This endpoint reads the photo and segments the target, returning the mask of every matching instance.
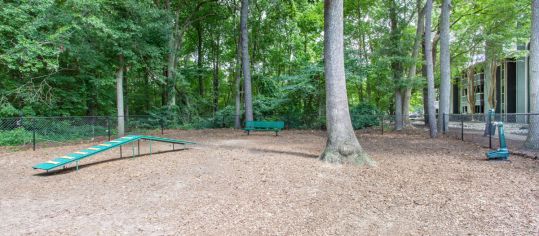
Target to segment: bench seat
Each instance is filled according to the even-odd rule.
[[[248,136],[249,135],[251,131],[268,131],[275,132],[277,136],[279,134],[277,133],[283,129],[284,129],[284,122],[282,121],[248,121],[245,123],[245,127],[243,130],[247,132]]]

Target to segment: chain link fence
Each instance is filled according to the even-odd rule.
[[[35,149],[40,147],[64,145],[70,143],[80,143],[109,140],[117,137],[118,132],[117,128],[118,116],[85,116],[83,117],[26,117],[0,118],[0,146],[23,146]],[[223,115],[208,117],[197,117],[187,121],[177,119],[152,116],[138,116],[134,115],[124,117],[125,127],[125,134],[148,134],[161,135],[170,131],[184,129],[234,128],[236,116],[232,115]],[[498,138],[495,126],[491,126],[491,132],[485,132],[489,119],[485,114],[447,114],[443,116],[448,123],[448,129],[439,132],[465,141],[474,142],[487,147],[496,148],[498,143]],[[533,119],[539,120],[539,114],[494,114],[490,120],[490,123],[499,121],[504,122],[505,135],[508,145],[521,147],[526,138],[529,124]],[[395,115],[372,115],[351,115],[351,119],[354,129],[367,133],[383,134],[394,129],[395,123]],[[291,115],[256,116],[254,120],[280,120],[285,122],[285,129],[309,129],[322,130],[326,129],[325,117],[316,114],[310,116],[301,116],[306,118],[300,119]],[[428,133],[428,127],[424,116],[408,116],[409,124],[417,129],[419,133],[423,132]],[[242,125],[245,120],[241,120]]]

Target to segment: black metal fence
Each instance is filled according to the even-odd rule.
[[[45,146],[62,145],[66,143],[76,143],[109,140],[115,138],[118,133],[117,123],[119,118],[115,116],[86,116],[84,117],[26,117],[0,118],[0,146],[31,146],[34,150],[38,147]],[[500,121],[505,123],[505,133],[509,145],[520,145],[526,138],[529,123],[535,119],[539,122],[539,114],[494,114],[490,119],[484,114],[444,114],[444,120],[449,128],[438,132],[466,141],[475,142],[492,148],[496,147],[497,137],[494,125],[491,132],[486,132],[486,124]],[[125,134],[163,134],[166,130],[189,129],[225,128],[234,128],[235,116],[221,116],[208,117],[206,118],[196,117],[187,121],[178,119],[150,116],[130,116],[122,117],[125,123]],[[389,115],[351,115],[352,123],[355,130],[360,130],[370,133],[385,134],[383,133],[394,129],[395,121],[395,116]],[[293,116],[279,116],[255,117],[256,120],[285,120],[286,129],[325,129],[325,118],[314,114],[305,120],[300,120]],[[409,125],[416,127],[419,132],[428,132],[428,128],[425,124],[425,117],[421,116],[408,116]]]
[[[447,115],[448,125],[448,129],[443,132],[464,141],[473,142],[489,148],[497,148],[499,143],[499,132],[498,127],[495,123],[503,122],[504,134],[507,142],[510,147],[521,147],[527,138],[529,126],[531,122],[539,123],[539,114],[525,113],[513,113],[509,114],[492,114],[490,117],[485,114],[451,114]]]

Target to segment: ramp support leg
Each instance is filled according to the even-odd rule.
[[[175,150],[175,144],[173,142],[172,145],[173,150]]]
[[[79,161],[76,161],[76,171],[80,170],[79,169]]]
[[[118,146],[120,147],[120,157],[122,158],[123,157],[122,150],[122,145]]]
[[[137,146],[138,144],[137,150],[138,152],[138,156],[140,156],[140,140],[141,139],[137,140]]]
[[[153,141],[149,140],[149,147],[150,157],[152,153],[152,142]]]
[[[134,159],[135,155],[135,149],[134,142],[132,142],[132,156]]]

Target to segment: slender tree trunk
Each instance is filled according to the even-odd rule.
[[[398,48],[392,48],[391,53],[393,58],[391,64],[392,71],[393,75],[393,79],[396,86],[395,91],[395,96],[394,100],[395,104],[395,130],[402,130],[403,125],[402,102],[402,95],[401,91],[402,89],[399,82],[402,78],[402,63],[400,62]],[[395,0],[392,0],[389,11],[390,21],[390,29],[391,27],[390,38],[392,43],[392,47],[396,47],[399,45],[400,37],[401,32],[400,32],[398,24],[397,7]]]
[[[423,5],[421,0],[417,0],[418,15],[416,32],[413,49],[412,50],[412,58],[413,62],[410,67],[408,71],[408,80],[412,80],[416,78],[417,65],[416,61],[419,54],[419,50],[422,45],[422,40],[424,33],[424,29],[425,9],[421,6]],[[404,93],[403,104],[404,126],[410,126],[410,121],[409,117],[410,109],[410,101],[412,93],[412,86],[407,86],[403,93]]]
[[[467,87],[468,113],[470,114],[474,114],[475,110],[476,101],[475,94],[475,77],[474,79],[475,71],[474,66],[472,66],[468,68],[467,73]]]
[[[427,96],[428,106],[428,112],[430,132],[430,137],[434,139],[437,135],[436,116],[434,102],[435,104],[434,73],[432,51],[431,31],[432,13],[432,0],[427,0],[426,6],[425,23],[425,53],[426,59],[427,81],[427,86],[428,92]]]
[[[203,30],[200,24],[198,24],[197,27],[197,38],[198,42],[197,47],[197,61],[198,75],[199,95],[202,97],[204,94],[204,84],[202,72],[203,57],[202,48],[202,38]]]
[[[449,20],[450,16],[450,12],[451,0],[443,0],[442,3],[441,21],[440,26],[440,70],[441,74],[440,93],[439,116],[438,121],[440,129],[444,131],[448,129],[450,105],[450,61],[449,36],[450,38],[450,22]]]
[[[241,126],[241,37],[238,37],[236,52],[236,63],[235,84],[235,128],[240,130]]]
[[[123,84],[124,62],[124,56],[119,54],[118,59],[118,68],[115,74],[116,78],[116,84],[117,106],[117,126],[118,136],[122,137],[125,133],[124,124],[124,110],[123,89]]]
[[[368,164],[373,163],[366,153],[360,145],[356,137],[353,129],[349,112],[348,102],[344,69],[343,25],[343,0],[325,0],[324,7],[324,65],[326,80],[326,112],[328,132],[328,137],[326,147],[320,158],[326,162],[335,163]]]
[[[176,42],[178,37],[177,33],[179,29],[178,14],[180,13],[175,13],[175,19],[173,27],[169,40],[169,46],[168,44],[169,49],[167,63],[167,81],[166,85],[167,95],[167,105],[172,106],[176,106],[176,92],[174,88],[175,84],[175,74],[177,57],[176,52],[177,54],[177,50]]]
[[[422,90],[423,100],[423,109],[424,123],[426,127],[428,124],[428,112],[429,108],[428,97],[428,86],[424,86]],[[426,47],[425,32],[423,36],[422,47],[423,58],[422,69],[422,77],[426,79],[427,81],[427,76],[426,57]]]
[[[126,75],[128,71],[127,67],[124,66],[123,86],[124,96],[123,101],[124,99],[124,127],[127,132],[129,132],[129,97],[130,93],[129,92],[128,79]]]
[[[220,53],[219,49],[220,45],[220,35],[218,34],[215,44],[214,49],[213,78],[213,108],[214,114],[217,113],[218,109],[219,101],[219,71],[220,57],[219,59]]]
[[[532,21],[530,47],[530,70],[529,74],[530,78],[530,113],[539,113],[539,0],[533,0],[532,7]],[[539,115],[531,115],[530,118],[529,129],[527,137],[524,146],[528,148],[535,149],[539,149]]]
[[[244,95],[245,107],[246,121],[253,121],[252,95],[251,81],[250,66],[250,62],[248,45],[248,31],[247,24],[249,12],[249,0],[242,0],[240,19],[241,34],[242,40],[241,38],[242,61],[242,65],[244,80]]]
[[[483,136],[488,136],[490,131],[489,129],[490,125],[488,122],[489,111],[493,108],[492,104],[491,93],[492,88],[495,84],[495,80],[493,86],[492,80],[493,82],[492,67],[492,63],[491,63],[494,59],[493,45],[491,41],[487,40],[485,44],[485,48],[484,81],[484,96],[483,105],[485,125],[484,132]]]

